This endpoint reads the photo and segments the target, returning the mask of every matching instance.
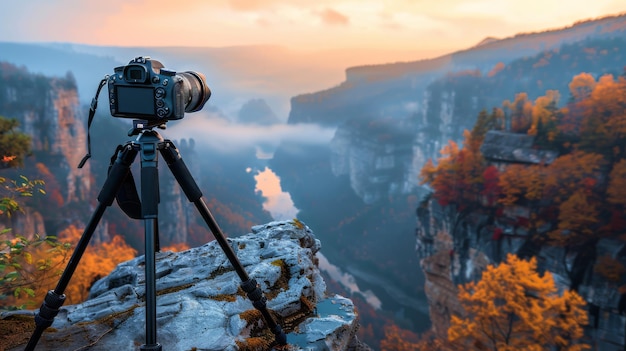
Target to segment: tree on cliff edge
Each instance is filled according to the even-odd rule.
[[[10,119],[0,116],[0,157],[4,157],[0,164],[0,168],[5,168],[22,166],[24,157],[30,153],[30,145],[31,141],[30,137],[26,134],[15,131],[19,125],[19,122],[15,119]]]
[[[466,312],[466,317],[452,316],[448,336],[448,340],[467,350],[487,350],[502,351],[525,350],[534,351],[554,349],[572,351],[589,349],[588,345],[578,343],[583,335],[582,325],[587,324],[587,316],[583,307],[585,302],[576,292],[567,290],[560,295],[556,287],[552,276],[548,271],[542,276],[536,272],[536,259],[525,261],[509,253],[506,261],[497,266],[490,266],[483,272],[482,279],[476,283],[472,282],[460,287],[459,299]]]

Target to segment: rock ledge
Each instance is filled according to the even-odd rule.
[[[252,233],[228,240],[251,278],[256,279],[268,300],[267,305],[288,334],[288,350],[372,350],[358,341],[355,335],[358,325],[357,315],[352,301],[340,296],[325,296],[326,286],[317,267],[315,253],[322,247],[311,230],[298,220],[270,223],[252,228]],[[178,253],[169,252],[157,253],[156,261],[157,291],[157,341],[167,350],[272,350],[273,335],[263,327],[263,319],[239,287],[240,280],[217,243],[211,242],[202,246]],[[92,287],[89,299],[83,303],[62,307],[51,328],[44,333],[36,350],[80,349],[85,350],[137,350],[145,341],[145,322],[144,256],[120,264],[109,276],[100,280]],[[18,313],[6,313],[1,318],[12,316]],[[33,310],[18,314],[33,314]]]

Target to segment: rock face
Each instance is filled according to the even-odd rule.
[[[429,199],[417,210],[418,222],[416,247],[426,279],[425,285],[433,331],[441,338],[446,338],[451,314],[461,315],[461,307],[457,297],[457,286],[466,282],[479,280],[487,265],[501,262],[507,253],[515,253],[523,257],[531,255],[536,256],[539,270],[552,272],[558,290],[570,289],[573,285],[578,287],[577,291],[587,302],[589,323],[586,327],[586,342],[594,346],[594,350],[622,350],[626,344],[626,318],[623,313],[626,299],[622,289],[616,284],[609,282],[594,271],[592,265],[582,269],[578,269],[582,264],[562,247],[546,246],[530,246],[528,239],[528,233],[510,224],[512,218],[528,218],[529,211],[521,206],[505,211],[503,217],[490,226],[488,217],[478,211],[463,217],[451,206],[441,207],[436,200]],[[621,261],[626,249],[626,243],[617,240],[601,239],[594,248],[590,247],[587,251],[597,257],[607,256]],[[501,238],[494,237],[493,227],[501,228]],[[565,270],[564,262],[570,271],[579,271],[575,275]]]
[[[31,136],[31,149],[38,165],[26,164],[26,170],[21,170],[22,174],[28,174],[35,167],[39,176],[47,177],[46,182],[57,184],[59,201],[68,204],[75,203],[86,200],[90,194],[92,178],[89,162],[81,170],[77,166],[83,156],[87,153],[86,132],[79,105],[75,81],[71,75],[62,78],[56,77],[52,78],[30,73],[25,70],[6,63],[0,63],[0,116],[18,120],[20,131]],[[14,232],[30,236],[35,233],[42,235],[54,235],[58,233],[47,233],[44,224],[45,213],[38,213],[32,209],[28,209],[26,214],[20,213],[5,224],[16,230]],[[48,161],[45,165],[41,162],[45,157]]]
[[[485,138],[480,151],[490,162],[497,164],[498,162],[509,163],[540,164],[538,163],[551,164],[557,158],[558,154],[556,151],[535,149],[532,147],[535,137],[530,135],[511,133],[500,131],[491,130],[486,133]]]
[[[75,202],[84,200],[89,193],[91,180],[89,163],[79,170],[76,166],[87,151],[86,133],[79,105],[76,84],[72,76],[61,78],[51,78],[29,73],[21,68],[17,68],[8,64],[1,64],[0,69],[0,109],[5,117],[17,119],[23,132],[31,136],[32,140],[32,152],[46,152],[55,161],[48,164],[50,171],[55,174],[63,190],[63,197],[66,202]]]
[[[415,172],[411,172],[414,158],[413,153],[413,144],[415,124],[407,120],[400,123],[396,121],[352,121],[338,128],[330,144],[331,153],[330,164],[332,172],[336,176],[348,175],[352,190],[367,204],[371,204],[384,198],[398,194],[409,194],[418,184]]]
[[[359,342],[355,336],[358,324],[353,302],[340,296],[325,296],[325,284],[315,263],[315,254],[320,248],[320,244],[309,228],[297,221],[291,222],[274,222],[252,228],[252,233],[229,241],[250,276],[256,279],[268,300],[267,305],[286,332],[290,350],[371,350]],[[157,254],[157,340],[165,350],[252,350],[269,349],[274,336],[264,328],[262,318],[239,287],[239,279],[217,242],[210,243],[180,253],[166,252]],[[121,264],[108,276],[94,284],[88,300],[81,304],[62,307],[50,331],[44,333],[38,345],[38,350],[78,349],[86,346],[90,350],[132,350],[145,343],[145,323],[144,256]]]

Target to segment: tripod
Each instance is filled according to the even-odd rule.
[[[193,202],[241,280],[240,286],[252,302],[254,307],[260,311],[267,326],[275,336],[275,341],[280,345],[286,345],[286,336],[281,327],[276,322],[266,307],[266,299],[256,281],[249,277],[202,198],[202,194],[175,146],[170,140],[165,140],[148,124],[142,124],[146,121],[134,121],[135,128],[129,132],[129,136],[138,135],[135,141],[129,141],[116,152],[117,157],[98,196],[98,205],[88,223],[55,289],[48,292],[41,307],[35,318],[36,327],[26,347],[25,351],[33,351],[45,329],[51,326],[65,299],[64,292],[95,230],[107,207],[111,205],[122,187],[126,178],[131,175],[130,168],[137,154],[140,153],[141,167],[141,216],[144,221],[145,231],[145,273],[146,329],[145,344],[141,345],[140,350],[163,350],[157,339],[156,312],[156,276],[155,253],[158,249],[158,210],[159,196],[158,173],[158,150],[189,201]]]

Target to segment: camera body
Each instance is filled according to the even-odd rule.
[[[136,118],[152,121],[183,119],[185,112],[195,112],[202,108],[210,96],[210,91],[202,74],[190,71],[179,74],[173,71],[164,69],[161,63],[148,57],[137,57],[124,66],[116,67],[113,74],[108,79],[109,102],[111,115],[115,117]]]

